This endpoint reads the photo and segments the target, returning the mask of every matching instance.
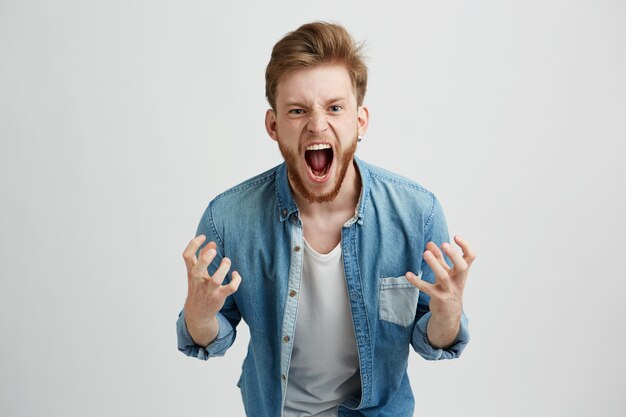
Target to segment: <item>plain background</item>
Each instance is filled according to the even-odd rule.
[[[372,123],[357,153],[361,158],[414,179],[437,194],[445,209],[451,234],[466,236],[478,254],[465,291],[465,308],[470,318],[472,341],[460,360],[429,362],[412,353],[408,367],[420,416],[626,416],[625,198],[626,80],[626,4],[622,1],[560,1],[324,2],[217,2],[1,0],[0,5],[0,415],[5,416],[239,416],[244,413],[236,383],[249,336],[244,324],[227,356],[203,362],[182,355],[176,350],[175,321],[186,296],[186,273],[181,255],[210,199],[223,190],[282,161],[279,152],[264,130],[264,69],[275,41],[304,22],[321,19],[339,22],[367,44],[370,79],[367,97]]]

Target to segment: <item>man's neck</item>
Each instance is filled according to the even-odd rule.
[[[341,240],[341,228],[349,220],[354,217],[362,186],[358,170],[353,161],[347,172],[338,194],[332,201],[324,203],[312,203],[294,191],[294,198],[298,206],[300,217],[303,223],[304,237],[310,245],[316,252],[326,254],[333,250]]]

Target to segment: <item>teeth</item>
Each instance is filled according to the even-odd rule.
[[[328,149],[332,147],[328,144],[315,144],[307,147],[306,150],[317,150]]]

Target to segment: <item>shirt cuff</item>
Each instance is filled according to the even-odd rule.
[[[459,357],[469,341],[468,319],[462,311],[460,328],[456,338],[452,345],[444,349],[433,347],[429,342],[427,336],[427,326],[432,313],[429,311],[418,320],[415,326],[412,337],[414,349],[423,357],[428,360],[453,359]]]
[[[178,350],[189,356],[196,357],[199,359],[206,360],[211,357],[218,356],[223,356],[226,351],[233,343],[235,336],[235,329],[230,323],[219,311],[216,315],[219,326],[217,337],[205,348],[196,344],[195,343],[189,333],[185,320],[183,309],[179,315],[177,322],[177,328]]]

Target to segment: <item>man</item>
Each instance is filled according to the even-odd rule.
[[[462,295],[469,266],[475,257],[465,240],[455,237],[462,254],[451,247],[442,209],[434,195],[416,183],[356,159],[355,150],[368,125],[368,109],[363,104],[368,74],[358,48],[342,26],[318,22],[307,24],[286,35],[274,47],[266,72],[266,94],[270,105],[265,122],[268,135],[277,143],[286,162],[221,194],[209,204],[198,226],[197,237],[190,242],[183,255],[188,271],[188,297],[177,322],[178,346],[183,353],[203,359],[223,355],[235,339],[237,323],[243,318],[250,328],[250,341],[239,384],[248,416],[413,416],[414,401],[407,374],[409,345],[426,359],[457,358],[469,340],[466,318],[462,311]]]

